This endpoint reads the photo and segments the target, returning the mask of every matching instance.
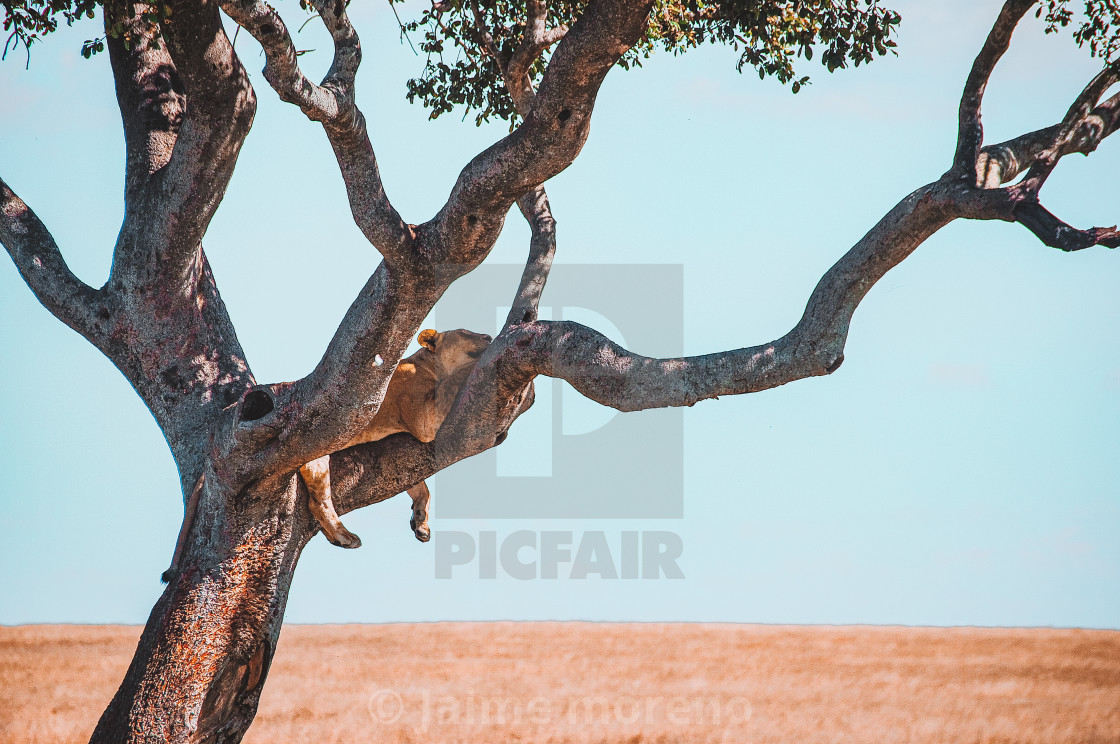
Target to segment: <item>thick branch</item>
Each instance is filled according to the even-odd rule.
[[[238,405],[227,409],[219,438],[219,458],[237,470],[219,472],[222,477],[241,484],[264,473],[285,473],[337,449],[351,439],[376,413],[395,366],[426,315],[452,280],[395,272],[383,261],[353,302],[318,365],[309,375],[294,383],[277,384],[254,389],[243,396]]]
[[[840,366],[850,321],[861,300],[876,282],[955,216],[952,187],[939,182],[918,190],[897,205],[823,276],[810,298],[801,321],[789,333],[770,343],[709,355],[669,359],[653,359],[637,355],[614,344],[596,331],[574,323],[540,321],[517,328],[506,350],[508,368],[521,375],[538,374],[563,378],[586,396],[602,404],[624,411],[671,406],[690,406],[703,399],[761,391],[799,379],[832,373]]]
[[[185,287],[197,273],[200,242],[223,196],[256,109],[252,87],[223,30],[215,2],[173,2],[171,17],[161,31],[138,16],[148,8],[122,2],[107,9],[106,24],[123,23],[132,36],[110,42],[126,135],[130,140],[130,171],[127,179],[125,219],[115,248],[110,290],[136,292],[155,284]],[[168,124],[162,113],[177,113],[177,120]],[[147,111],[159,111],[161,116],[149,117]]]
[[[473,263],[480,248],[487,251],[509,207],[523,194],[565,169],[578,155],[588,135],[590,119],[598,89],[609,70],[642,33],[653,4],[650,0],[594,1],[561,40],[542,79],[540,90],[523,123],[515,131],[473,159],[462,171],[445,206],[434,220],[446,246],[452,249],[447,261]]]
[[[297,51],[287,28],[277,12],[263,0],[222,0],[222,9],[261,43],[266,56],[264,75],[281,99],[299,107],[309,119],[322,124],[334,151],[345,183],[354,220],[365,236],[393,266],[411,258],[414,231],[400,216],[387,197],[367,130],[366,119],[355,103],[355,76],[361,61],[360,41],[346,13],[344,0],[315,0],[314,5],[332,38],[334,47],[332,66],[319,86],[305,77],[297,62]]]
[[[142,16],[152,8],[144,4],[132,4],[124,0],[111,0],[104,5],[104,22],[110,61],[113,69],[118,106],[121,112],[126,144],[125,204],[134,204],[142,194],[152,174],[166,166],[171,156],[186,106],[182,80],[175,68],[165,44],[159,42],[158,28]]]
[[[71,272],[50,233],[30,208],[0,178],[0,241],[5,247],[23,278],[37,298],[52,314],[95,344],[100,343],[103,335],[101,323],[109,312],[105,299],[100,292],[85,284]]]
[[[976,183],[975,170],[983,140],[983,132],[981,122],[981,108],[983,95],[988,81],[996,64],[1008,48],[1012,34],[1019,21],[1034,3],[1034,0],[1007,0],[975,61],[965,84],[959,107],[958,140],[951,173],[956,178],[970,184]]]
[[[983,148],[977,162],[977,188],[994,189],[1012,180],[1031,166],[1040,155],[1050,147],[1058,132],[1060,124],[1025,134],[1002,143]]]
[[[949,176],[913,193],[888,213],[874,228],[822,277],[810,298],[801,320],[790,332],[773,342],[714,354],[670,359],[647,358],[622,348],[594,330],[572,322],[537,321],[512,327],[500,351],[507,390],[538,374],[565,379],[582,394],[603,405],[625,411],[672,406],[690,406],[703,399],[761,391],[807,377],[829,374],[840,367],[850,323],[856,309],[873,285],[939,229],[958,217],[1020,220],[1048,244],[1066,250],[1078,250],[1094,243],[1120,247],[1120,231],[1113,227],[1080,231],[1069,227],[1035,203],[1011,202],[1009,191],[979,191],[962,187]]]

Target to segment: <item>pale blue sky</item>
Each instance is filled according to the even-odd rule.
[[[684,412],[685,518],[678,520],[434,520],[433,531],[602,530],[614,541],[623,530],[669,530],[681,535],[683,581],[433,579],[433,546],[416,543],[408,529],[406,496],[347,517],[365,547],[344,552],[317,538],[302,557],[288,607],[289,622],[501,619],[683,620],[836,623],[1120,626],[1120,344],[1120,255],[1100,248],[1069,256],[1047,248],[1018,225],[960,222],[941,231],[874,288],[855,316],[844,367],[836,374],[759,394],[704,403]],[[611,72],[599,99],[590,140],[577,162],[548,186],[560,227],[559,262],[684,265],[684,351],[701,353],[768,341],[790,329],[820,274],[905,194],[942,174],[951,158],[959,87],[999,5],[998,1],[894,2],[903,15],[899,56],[830,76],[817,66],[801,95],[734,70],[734,53],[719,48],[652,60],[636,73]],[[182,515],[174,465],[156,425],[126,382],[99,353],[40,308],[6,257],[0,261],[0,524],[0,622],[143,622],[158,594]],[[257,48],[243,33],[237,45],[253,74],[261,106],[228,195],[204,242],[219,284],[258,380],[293,380],[309,371],[378,256],[353,226],[336,166],[320,129],[277,98],[260,76]],[[123,144],[106,56],[82,61],[79,43],[99,32],[93,23],[63,33],[35,50],[29,72],[18,55],[0,66],[0,173],[48,224],[75,272],[95,286],[104,282],[122,211]],[[366,52],[358,87],[389,194],[407,220],[420,223],[438,210],[462,164],[505,132],[501,124],[479,129],[452,116],[428,123],[426,111],[403,100],[404,83],[423,63],[398,41],[392,14],[379,2],[354,17]],[[1024,23],[987,89],[984,119],[990,142],[1055,122],[1098,67],[1066,37],[1044,37],[1034,19]],[[1048,207],[1075,225],[1113,225],[1119,218],[1120,140],[1112,139],[1090,158],[1068,157],[1043,191]],[[528,233],[515,213],[489,262],[522,261]],[[659,300],[638,286],[623,289],[630,303],[654,308]],[[300,46],[324,48],[325,39],[311,23]],[[301,58],[317,76],[328,62],[321,52]],[[438,514],[442,480],[432,484]]]

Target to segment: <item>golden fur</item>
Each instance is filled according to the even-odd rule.
[[[362,431],[341,449],[378,440],[395,433],[406,432],[423,442],[432,441],[449,412],[460,389],[491,340],[490,336],[460,329],[440,333],[430,329],[421,332],[417,339],[423,348],[400,362],[391,379],[379,410]],[[361,540],[343,526],[333,506],[330,487],[329,458],[328,454],[307,464],[299,470],[309,490],[309,506],[328,540],[339,547],[360,548]],[[422,481],[407,490],[413,501],[412,528],[420,541],[429,540],[430,492]]]

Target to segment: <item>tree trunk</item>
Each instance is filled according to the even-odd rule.
[[[225,494],[204,482],[198,502],[199,508],[177,570],[149,617],[125,679],[97,725],[90,742],[97,744],[239,742],[251,724],[276,646],[295,565],[310,534],[305,490],[296,475],[287,477],[276,488],[247,490],[240,494]]]

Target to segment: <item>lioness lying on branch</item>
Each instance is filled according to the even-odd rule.
[[[391,379],[380,407],[365,429],[341,449],[379,440],[392,434],[406,431],[422,442],[432,441],[450,410],[460,389],[493,338],[460,328],[441,333],[428,329],[421,331],[417,339],[422,348],[400,362]],[[330,487],[329,454],[307,464],[299,470],[309,490],[309,506],[329,541],[339,547],[360,548],[361,540],[344,527],[333,506]],[[419,541],[427,542],[430,538],[429,520],[430,495],[426,482],[422,481],[406,490],[414,503],[410,525]]]
[[[423,442],[432,442],[450,410],[461,388],[492,340],[490,336],[461,329],[443,332],[428,329],[421,331],[417,339],[422,348],[400,362],[390,381],[380,407],[363,431],[340,449],[381,439],[395,433],[406,432]],[[343,526],[332,502],[328,454],[302,466],[299,471],[309,491],[309,507],[330,542],[341,547],[360,548],[361,540]],[[429,540],[430,491],[422,480],[407,490],[413,501],[411,526],[417,538],[424,542]],[[188,502],[171,565],[161,578],[166,582],[176,575],[187,536],[194,521],[205,476],[198,481]]]

